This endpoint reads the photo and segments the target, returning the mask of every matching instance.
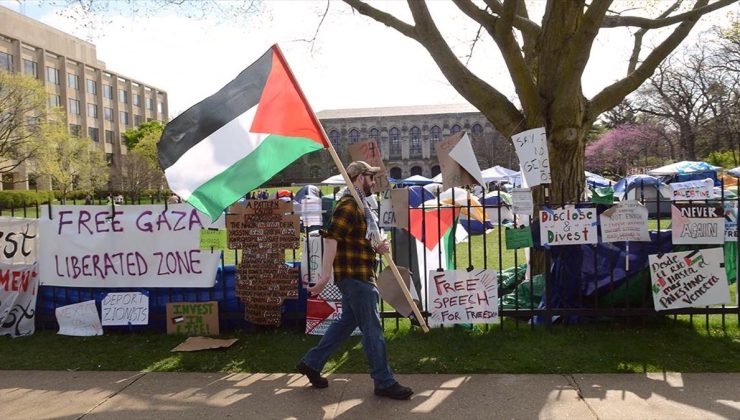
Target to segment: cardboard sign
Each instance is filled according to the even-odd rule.
[[[518,228],[506,228],[505,233],[505,240],[507,249],[513,249],[528,248],[533,247],[533,240],[531,228],[529,225]]]
[[[738,242],[738,210],[736,201],[726,201],[723,203],[725,222],[725,242]]]
[[[128,325],[148,325],[149,315],[149,299],[148,295],[140,292],[124,292],[120,293],[109,293],[102,299],[101,304],[102,326]]]
[[[226,220],[229,248],[239,248],[243,250],[243,257],[237,269],[236,278],[236,294],[246,305],[245,319],[255,324],[279,326],[282,320],[282,305],[285,299],[298,299],[299,268],[285,265],[285,250],[289,248],[293,249],[299,247],[300,229],[300,216],[290,214],[293,208],[291,203],[278,200],[248,200],[243,204],[236,204],[230,207]]]
[[[526,182],[527,186],[531,187],[551,182],[548,147],[547,146],[546,132],[544,127],[540,127],[522,132],[512,136],[512,141],[520,163],[522,174]]]
[[[87,301],[61,307],[56,307],[55,312],[56,318],[60,328],[57,334],[73,336],[91,336],[102,335],[103,331],[99,315],[94,300]]]
[[[702,200],[713,199],[714,197],[713,191],[714,183],[712,179],[708,178],[704,180],[697,180],[682,182],[676,182],[670,184],[672,191],[672,201],[689,200]]]
[[[379,173],[374,176],[375,183],[372,189],[372,193],[388,191],[391,188],[388,179],[388,173],[384,165],[380,149],[374,140],[367,140],[356,143],[347,145],[348,150],[353,161],[362,160],[372,166],[380,167],[381,169]]]
[[[648,221],[648,209],[638,201],[634,200],[619,202],[616,206],[609,208],[600,215],[600,219],[602,238],[602,242],[635,241],[650,241],[647,223]]]
[[[468,134],[466,133],[450,152],[450,157],[456,162],[469,174],[474,178],[479,186],[484,186],[485,184],[483,177]]]
[[[478,182],[473,175],[454,158],[451,154],[458,144],[465,138],[469,142],[466,132],[462,131],[449,136],[437,143],[435,148],[440,166],[444,190],[453,187],[477,184]]]
[[[698,203],[694,204],[682,203],[673,203],[671,208],[672,222],[672,244],[723,244],[725,239],[725,233],[724,208],[719,204],[710,204]]]
[[[208,336],[219,335],[219,313],[217,301],[210,301],[206,302],[181,302],[167,303],[166,308],[166,326],[168,335]]]
[[[385,193],[380,204],[380,208],[379,227],[386,228],[406,228],[408,224],[409,192],[407,188],[401,189],[393,189]]]
[[[200,235],[200,249],[205,250],[225,250],[227,245],[227,238],[226,231],[222,230],[202,229]]]
[[[534,206],[532,194],[531,189],[527,188],[516,188],[511,191],[512,203],[512,211],[514,214],[527,215],[532,215],[534,211]]]
[[[650,255],[649,260],[651,275],[653,298],[656,311],[689,307],[697,307],[715,304],[729,304],[731,299],[723,261],[723,249],[719,247],[708,249],[670,253],[659,255]]]
[[[187,352],[223,348],[227,348],[233,345],[239,339],[215,339],[207,337],[199,337],[189,337],[182,343],[171,350],[171,352]]]
[[[429,271],[427,290],[429,297],[428,307],[431,314],[429,321],[429,326],[452,325],[462,323],[490,324],[498,321],[498,287],[496,271],[492,270],[474,270],[470,272],[463,270],[452,270],[443,272]]]
[[[378,290],[383,300],[389,304],[400,314],[405,317],[409,317],[413,313],[413,309],[404,295],[390,267],[386,267],[380,274],[377,282]],[[406,267],[397,267],[403,281],[412,295],[417,295],[413,287],[409,270]],[[413,294],[410,290],[414,290]]]
[[[0,250],[2,250],[2,262],[10,264],[33,264],[37,262],[38,258],[38,219],[32,219],[8,217],[0,216]]]
[[[614,202],[614,191],[612,187],[600,187],[592,189],[592,197],[591,201],[593,204],[612,205]]]
[[[595,208],[576,208],[573,206],[567,206],[563,208],[553,209],[546,208],[540,212],[540,220],[541,224],[540,233],[540,239],[542,244],[557,245],[565,245],[597,243],[597,220]]]
[[[31,335],[35,332],[35,312],[39,280],[37,264],[10,264],[0,263],[0,336],[8,335],[13,337]]]

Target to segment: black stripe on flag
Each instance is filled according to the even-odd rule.
[[[271,48],[256,61],[244,70],[234,79],[216,93],[196,104],[167,124],[158,145],[158,152],[160,164],[163,170],[171,166],[192,147],[257,104],[260,99],[272,67],[273,50]]]

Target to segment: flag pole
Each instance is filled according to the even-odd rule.
[[[364,205],[353,185],[353,184],[342,163],[318,118],[311,107],[308,106],[311,117],[320,131],[322,135],[328,151],[348,187],[360,210],[363,211]],[[429,332],[429,328],[426,323],[417,306],[413,300],[408,289],[405,284],[397,267],[389,252],[382,254],[386,263],[391,269],[401,291],[411,307],[415,316],[424,332]],[[309,104],[300,86],[295,79],[292,71],[279,46],[276,43],[273,48],[281,62],[287,70],[288,75],[304,103]],[[379,242],[379,237],[374,237],[375,242]]]

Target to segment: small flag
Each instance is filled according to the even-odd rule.
[[[215,220],[219,218],[223,210],[253,189],[258,187],[303,155],[327,147],[325,136],[309,105],[305,100],[278,47],[273,46],[255,62],[245,69],[233,80],[216,93],[195,105],[167,124],[158,146],[159,159],[171,189],[186,201]]]

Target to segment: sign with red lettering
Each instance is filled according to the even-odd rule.
[[[540,211],[540,239],[542,244],[557,245],[565,245],[597,243],[597,217],[595,208],[576,208],[573,206],[566,206],[562,208],[551,209],[546,207],[544,210]]]
[[[724,252],[722,247],[654,255],[649,255],[653,297],[655,310],[659,311],[678,308],[695,307],[701,307],[714,304],[729,304],[731,300],[728,283],[724,266]]]
[[[38,264],[8,264],[0,263],[0,335],[24,336],[33,334],[35,330],[34,317],[37,297],[38,281]]]
[[[39,235],[45,239],[39,242],[39,276],[41,285],[76,287],[212,287],[215,283],[216,271],[220,263],[220,252],[212,252],[200,249],[200,234],[202,229],[223,228],[223,218],[213,224],[208,217],[187,204],[170,204],[166,207],[162,205],[134,205],[54,206],[50,213],[46,206],[42,207],[39,222]]]
[[[442,272],[430,271],[428,278],[428,307],[431,314],[429,321],[429,326],[452,325],[462,323],[489,324],[498,322],[498,288],[496,270],[451,270]]]

